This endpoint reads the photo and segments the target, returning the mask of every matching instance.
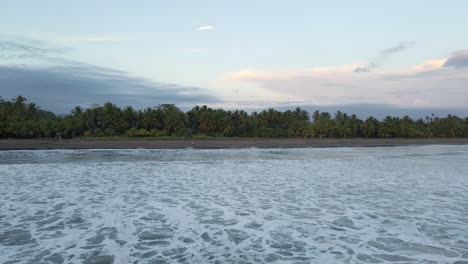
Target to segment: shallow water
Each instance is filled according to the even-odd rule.
[[[421,147],[290,149],[161,150],[73,150],[51,151],[0,151],[0,263],[311,263],[468,263],[468,146],[425,146]]]

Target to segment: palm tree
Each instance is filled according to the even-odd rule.
[[[378,136],[377,135],[378,127],[378,120],[376,119],[372,116],[371,116],[366,119],[366,121],[362,124],[361,129],[361,131],[364,136],[369,138]]]
[[[18,96],[14,99],[14,105],[19,108],[25,107],[24,106],[24,105],[27,100],[26,98],[20,95]]]
[[[223,121],[223,133],[226,137],[227,136],[232,133],[232,132],[234,129],[233,123],[231,118],[229,117],[225,117]]]
[[[81,115],[83,112],[83,108],[79,106],[75,106],[71,111],[71,114],[76,117],[77,116]]]

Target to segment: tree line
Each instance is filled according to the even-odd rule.
[[[462,118],[452,115],[441,118],[433,115],[415,120],[406,115],[404,118],[388,116],[381,120],[372,117],[362,120],[353,114],[349,115],[340,111],[333,114],[326,112],[314,111],[311,116],[307,111],[300,108],[284,111],[279,111],[272,109],[251,113],[241,110],[227,110],[210,108],[206,105],[194,107],[185,113],[173,104],[162,104],[156,107],[141,109],[135,109],[130,106],[122,108],[110,102],[100,105],[94,105],[85,109],[79,106],[72,109],[69,115],[58,116],[51,112],[40,109],[35,103],[29,102],[22,95],[8,101],[0,99],[0,138],[42,138],[61,137],[65,138],[86,137],[112,137],[116,136],[137,137],[186,137],[200,139],[211,137],[251,137],[274,138],[278,137],[345,138],[359,137],[368,138],[420,138],[439,137],[443,138],[462,137],[468,137],[468,118]]]

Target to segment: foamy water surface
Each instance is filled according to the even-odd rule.
[[[96,150],[10,151],[0,152],[0,263],[274,263],[468,263],[468,146],[425,146],[417,147],[364,148],[172,150]]]

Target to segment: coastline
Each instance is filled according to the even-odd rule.
[[[67,139],[55,141],[51,139],[0,139],[0,150],[39,150],[62,149],[168,149],[182,149],[186,148],[205,149],[234,148],[292,148],[315,147],[379,147],[402,146],[439,145],[463,145],[468,144],[468,138],[431,138],[415,139],[401,138],[385,139],[351,138],[347,139],[337,138],[309,139],[292,138],[280,139],[266,139],[256,138],[252,139],[232,138],[227,139],[210,139],[206,140],[172,139],[167,140],[153,139]]]

